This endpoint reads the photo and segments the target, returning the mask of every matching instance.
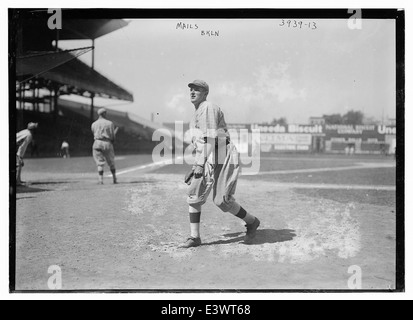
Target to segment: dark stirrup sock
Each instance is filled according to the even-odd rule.
[[[247,214],[246,210],[245,209],[241,207],[240,210],[236,216],[237,217],[243,220],[246,216]]]
[[[201,212],[196,212],[198,213],[189,213],[190,219],[190,223],[198,223],[199,225],[201,218]]]
[[[249,225],[253,224],[254,223],[256,218],[252,215],[248,213],[247,213],[245,209],[241,207],[240,210],[236,216],[237,217],[243,220]]]

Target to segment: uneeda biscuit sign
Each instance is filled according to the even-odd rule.
[[[253,129],[259,129],[261,133],[295,133],[316,134],[320,134],[324,133],[324,130],[323,125],[302,125],[298,124],[280,125],[279,124],[274,126],[270,125],[262,125],[254,124],[250,127]]]
[[[396,135],[396,126],[378,125],[325,125],[325,132],[327,136],[332,134],[339,135],[349,135],[368,136],[372,136],[374,137],[386,135]]]
[[[345,151],[347,147],[355,147],[355,153],[364,154],[383,154],[388,153],[392,155],[394,147],[391,145],[395,143],[396,135],[396,126],[378,125],[325,125],[325,152],[341,153]]]

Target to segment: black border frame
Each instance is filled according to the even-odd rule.
[[[392,290],[256,290],[117,290],[69,290],[49,291],[35,290],[21,291],[15,289],[16,279],[16,191],[14,156],[16,146],[15,139],[9,139],[9,184],[10,188],[9,201],[9,293],[373,293],[404,292],[405,288],[405,151],[405,11],[401,9],[362,9],[362,19],[394,19],[396,23],[396,109],[397,128],[396,193],[396,288]],[[62,17],[73,19],[96,19],[100,18],[111,19],[259,19],[297,18],[306,19],[350,19],[349,9],[253,9],[246,8],[232,9],[141,9],[137,8],[125,9],[72,9],[64,8]],[[14,137],[16,130],[15,104],[16,100],[15,90],[16,76],[16,47],[17,27],[16,18],[19,12],[34,12],[47,15],[47,9],[15,9],[8,9],[9,27],[8,33],[9,37],[8,47],[9,51],[9,137]]]

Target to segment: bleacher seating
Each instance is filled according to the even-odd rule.
[[[38,148],[38,152],[35,156],[46,157],[52,157],[59,156],[61,144],[65,140],[69,143],[71,156],[92,156],[93,136],[90,129],[91,123],[89,116],[90,112],[88,108],[61,101],[59,103],[59,115],[55,121],[53,114],[28,111],[16,110],[19,124],[17,128],[18,131],[25,129],[25,125],[30,122],[39,122],[39,127],[34,138]],[[115,151],[117,155],[122,154],[150,154],[158,142],[153,142],[152,137],[153,129],[152,129],[131,121],[126,113],[119,112],[110,110],[108,117],[119,128],[115,145]],[[29,147],[26,153],[26,157],[31,157],[31,147]]]

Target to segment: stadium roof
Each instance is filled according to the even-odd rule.
[[[122,28],[126,27],[129,23],[123,20],[119,19],[95,19],[91,20],[81,19],[65,19],[64,22],[64,27],[61,31],[60,29],[59,38],[61,40],[90,39],[93,40]]]
[[[94,46],[64,51],[57,48],[59,41],[81,39],[93,40],[127,26],[128,22],[121,19],[79,19],[71,15],[71,10],[62,9],[62,30],[51,30],[47,24],[51,16],[47,10],[25,9],[13,9],[12,27],[15,32],[14,37],[17,41],[16,46],[16,80],[21,84],[35,78],[36,83],[52,90],[59,88],[62,93],[95,96],[129,101],[133,101],[133,95],[124,89],[79,60],[78,57],[87,52],[94,50]]]
[[[133,101],[133,95],[118,85],[108,79],[78,59],[76,57],[93,48],[83,48],[83,49],[55,52],[40,53],[17,58],[16,69],[17,78],[22,82],[34,77],[53,82],[66,87],[67,93],[70,93],[83,95],[83,93],[88,92],[100,97],[111,98],[128,101]]]
[[[127,26],[130,23],[122,19],[79,18],[72,12],[77,10],[67,9],[62,9],[61,14],[62,20],[61,29],[59,30],[59,40],[94,40]],[[48,27],[48,22],[52,15],[47,9],[12,9],[12,23],[14,22],[16,27],[21,27],[25,38],[24,42],[40,42],[43,46],[42,40],[46,40],[55,39],[56,31]]]
[[[94,49],[92,46],[87,48],[82,48],[71,50],[62,51],[54,52],[56,51],[48,52],[30,52],[23,56],[18,56],[16,59],[16,76],[22,81],[27,81],[27,77],[35,77],[40,75],[52,69],[64,64],[89,51]]]

